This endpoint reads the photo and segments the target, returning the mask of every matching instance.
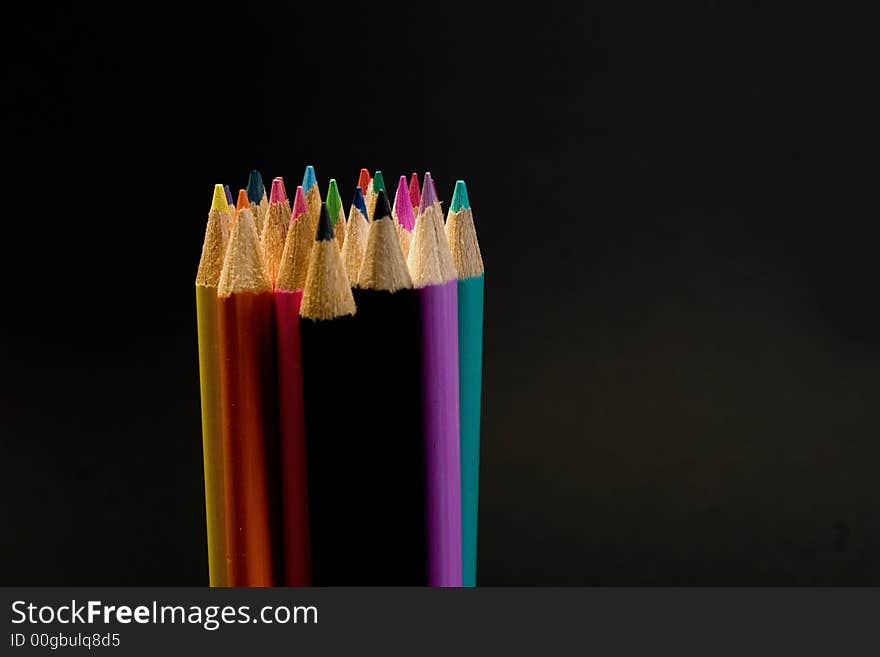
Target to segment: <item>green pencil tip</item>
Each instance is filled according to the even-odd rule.
[[[468,197],[466,185],[463,180],[458,180],[456,182],[450,206],[450,211],[454,212],[458,212],[462,209],[470,209],[470,205]]]
[[[338,190],[338,186],[335,178],[330,180],[327,193],[326,200],[327,209],[332,227],[336,226],[342,207],[342,201]]]
[[[387,191],[385,186],[384,179],[383,175],[381,171],[377,170],[373,177],[373,192],[377,194],[379,190]]]

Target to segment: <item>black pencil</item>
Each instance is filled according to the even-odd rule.
[[[420,308],[399,240],[385,191],[381,189],[377,193],[374,221],[370,224],[366,247],[354,294],[358,311],[354,322],[362,348],[357,351],[358,368],[369,384],[358,408],[360,472],[368,474],[364,483],[364,505],[375,510],[359,528],[366,540],[361,555],[365,562],[361,572],[363,585],[423,586],[427,583],[424,490],[425,485],[421,406],[421,347]]]

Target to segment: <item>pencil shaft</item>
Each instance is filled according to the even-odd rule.
[[[476,585],[478,529],[480,442],[480,422],[481,414],[484,275],[458,280],[458,323],[460,406],[460,431],[462,558],[462,585],[472,587]]]
[[[226,586],[226,543],[224,481],[223,466],[219,346],[218,341],[217,288],[196,284],[196,296],[203,445],[209,578],[210,585],[214,587]]]
[[[226,493],[226,523],[228,582],[229,586],[272,586],[280,569],[277,537],[277,472],[269,468],[277,463],[277,427],[275,349],[272,293],[244,293],[219,299],[221,360],[224,468]]]
[[[412,288],[396,291],[355,289],[354,296],[358,310],[354,324],[361,347],[355,355],[354,371],[368,373],[364,380],[369,388],[363,393],[357,392],[355,402],[359,424],[354,456],[360,465],[356,474],[361,503],[368,512],[368,522],[363,526],[358,551],[363,560],[361,584],[378,586],[423,586],[427,583],[425,525],[425,468],[421,431],[422,419],[421,398],[420,309],[418,295]]]
[[[342,317],[326,321],[301,319],[302,356],[305,409],[306,447],[308,466],[308,492],[313,584],[317,586],[357,585],[363,575],[361,558],[357,546],[363,539],[358,530],[365,513],[360,504],[360,491],[355,481],[360,468],[353,452],[357,417],[345,408],[338,392],[340,372],[347,371],[347,357],[339,345],[354,344],[353,317]]]
[[[289,586],[307,586],[311,584],[311,569],[303,392],[301,338],[299,313],[303,290],[291,291],[275,290],[275,309],[277,345],[281,480],[282,502],[282,533],[284,556],[284,583]]]
[[[426,470],[426,497],[428,560],[428,585],[433,586],[462,586],[462,563],[459,398],[457,294],[457,281],[453,280],[439,285],[432,285],[419,289],[422,323],[422,339],[424,447]]]

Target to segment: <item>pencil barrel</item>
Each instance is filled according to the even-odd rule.
[[[468,587],[476,586],[478,531],[480,447],[480,429],[481,413],[484,292],[484,275],[458,280],[458,319],[460,406],[460,451],[462,551],[462,585]]]
[[[203,450],[209,579],[211,587],[221,587],[227,585],[226,566],[226,542],[221,403],[217,288],[200,285],[196,285],[196,298]]]
[[[284,568],[284,583],[288,586],[309,586],[312,580],[311,571],[307,476],[300,320],[299,313],[303,290],[292,291],[276,290],[274,299],[277,343],[278,385],[278,410],[279,414],[282,533]]]
[[[426,481],[426,531],[428,544],[427,561],[429,586],[462,586],[462,559],[459,398],[459,380],[457,280],[438,285],[432,285],[419,289],[421,311],[423,384],[422,395]]]
[[[228,582],[229,586],[270,586],[277,582],[280,570],[278,542],[277,479],[277,450],[276,363],[272,293],[244,293],[219,299],[219,330],[221,353],[223,436]]]

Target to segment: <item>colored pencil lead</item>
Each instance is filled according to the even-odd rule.
[[[456,183],[450,206],[450,212],[458,212],[462,209],[470,209],[470,205],[468,197],[466,185],[463,180],[458,180]]]
[[[321,209],[315,241],[324,241],[333,239],[335,237],[332,224],[329,217],[329,213],[327,209],[327,204],[323,202]]]
[[[314,167],[311,165],[307,165],[303,177],[302,186],[305,192],[309,191],[313,185],[315,185],[317,181]]]
[[[372,177],[368,169],[364,168],[361,168],[358,180],[358,185],[364,193],[367,193],[370,188],[369,185],[372,179]]]
[[[236,212],[249,207],[249,203],[247,193],[245,189],[239,189],[238,196],[236,204]]]
[[[252,170],[250,173],[247,188],[247,194],[249,202],[255,204],[259,204],[265,195],[265,189],[262,177],[258,170]]]
[[[280,176],[273,179],[270,194],[270,199],[269,201],[270,205],[283,203],[286,199],[286,194],[284,188],[283,180]]]
[[[336,228],[337,224],[340,219],[344,220],[344,215],[342,215],[342,201],[338,190],[338,186],[335,178],[330,180],[325,202],[332,226]]]
[[[397,221],[402,227],[409,231],[413,230],[415,223],[415,218],[412,210],[412,206],[406,176],[400,176],[399,183],[395,197],[394,210]]]
[[[365,219],[367,219],[367,214],[366,205],[364,199],[362,187],[359,184],[356,189],[352,205],[358,209],[361,212]]]
[[[226,196],[226,193],[222,185],[216,183],[214,190],[212,201],[211,210],[223,212],[230,212]]]
[[[375,193],[377,193],[381,190],[382,191],[386,191],[386,189],[383,175],[381,171],[377,170],[374,175],[372,183],[374,184],[372,188]]]
[[[413,172],[409,184],[409,192],[411,204],[413,208],[419,208],[421,193],[418,176],[417,172]]]
[[[424,212],[426,208],[432,206],[437,202],[436,189],[433,184],[433,181],[430,172],[426,172],[423,184],[419,207],[420,216]]]
[[[290,222],[292,223],[298,219],[301,216],[307,212],[307,204],[304,190],[301,185],[297,187],[295,194],[293,208],[291,213]]]
[[[230,211],[234,210],[235,205],[233,196],[228,185],[224,185],[225,194]]]

